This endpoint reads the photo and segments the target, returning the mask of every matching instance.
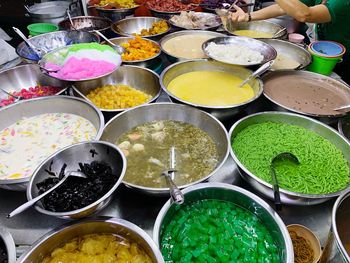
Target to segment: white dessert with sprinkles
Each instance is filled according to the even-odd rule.
[[[27,118],[22,119],[0,131],[0,179],[17,179],[31,176],[34,171],[41,162],[56,151],[72,144],[80,142],[94,139],[97,133],[93,124],[88,120],[78,115],[65,113],[46,113]]]

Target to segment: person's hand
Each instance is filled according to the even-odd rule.
[[[236,5],[233,5],[233,6],[236,11],[235,13],[231,12],[230,11],[229,18],[230,19],[231,19],[233,23],[242,22],[248,22],[249,18],[249,15],[242,10],[241,8]]]

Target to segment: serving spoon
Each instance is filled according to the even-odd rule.
[[[94,34],[95,33],[104,39],[105,41],[109,43],[116,52],[121,55],[122,54],[126,52],[125,48],[121,46],[116,44],[111,41],[104,35],[100,32],[96,30],[93,30]]]
[[[22,100],[24,99],[23,97],[14,95],[8,92],[2,88],[0,88],[1,91],[9,96],[14,98],[14,102],[19,102],[17,101]]]
[[[264,73],[271,68],[272,64],[273,64],[274,60],[270,60],[272,61],[267,62],[261,66],[255,71],[252,73],[244,80],[242,82],[239,86],[241,88],[246,84],[252,79],[258,77]]]
[[[175,148],[173,147],[171,147],[170,152],[170,169],[163,172],[162,175],[164,175],[166,179],[170,191],[170,195],[173,201],[179,205],[184,203],[184,195],[181,191],[176,185],[173,180],[174,180],[176,170],[175,169]]]
[[[47,195],[56,189],[61,185],[70,177],[86,178],[86,176],[83,172],[79,171],[68,171],[60,181],[54,186],[47,191],[36,197],[28,201],[17,208],[7,215],[7,218],[10,218],[16,215],[21,213],[26,210]]]
[[[33,45],[27,38],[18,28],[14,27],[12,27],[15,32],[22,38],[29,47],[29,48],[33,50],[33,51],[38,57],[40,59],[47,53],[46,51]]]
[[[286,159],[296,164],[300,164],[300,162],[298,158],[293,154],[289,152],[284,152],[277,155],[272,159],[270,167],[271,171],[272,182],[274,195],[274,201],[275,207],[277,211],[281,211],[282,209],[282,205],[280,195],[278,182],[275,168],[275,164],[277,160],[284,160]]]

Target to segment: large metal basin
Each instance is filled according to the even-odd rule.
[[[190,204],[200,200],[213,199],[231,202],[255,214],[268,229],[279,250],[279,255],[281,259],[280,263],[293,263],[294,261],[293,246],[287,229],[280,217],[267,203],[257,196],[248,191],[236,186],[222,183],[207,183],[203,184],[200,184],[186,188],[183,192],[185,196],[185,204]],[[173,215],[181,208],[170,200],[164,205],[158,215],[153,230],[153,239],[159,247],[161,238],[161,237],[165,227],[171,222]]]
[[[32,64],[24,64],[26,65],[21,65],[7,70],[0,73],[0,78],[1,88],[8,92],[20,91],[22,89],[27,89],[31,87],[34,87],[38,85],[43,86],[51,86],[60,87],[63,89],[55,95],[57,95],[62,93],[66,90],[67,82],[52,78],[42,73],[38,65]],[[0,91],[0,100],[9,97],[4,93]]]
[[[262,81],[258,78],[254,79],[249,83],[254,91],[254,97],[247,101],[240,104],[225,106],[211,106],[201,105],[189,102],[181,99],[176,96],[170,92],[167,88],[168,84],[176,77],[189,72],[198,71],[216,71],[227,72],[236,76],[242,79],[246,79],[251,73],[251,71],[243,67],[239,66],[222,63],[213,61],[201,60],[191,61],[179,62],[171,65],[163,71],[160,77],[160,82],[163,89],[170,97],[173,101],[196,107],[197,108],[204,110],[208,112],[217,118],[222,121],[229,119],[238,114],[243,112],[243,110],[259,98],[262,93],[263,89],[263,85]]]
[[[55,249],[63,245],[70,240],[83,235],[100,233],[102,234],[111,233],[117,235],[119,235],[139,244],[147,253],[151,258],[154,263],[164,263],[162,255],[152,239],[148,235],[147,233],[137,226],[125,220],[108,217],[97,217],[99,218],[87,219],[77,222],[65,224],[51,231],[35,242],[28,251],[27,251],[18,259],[17,263],[23,263],[40,262]]]
[[[186,185],[179,186],[180,188],[184,188],[206,180],[212,176],[224,163],[228,155],[228,147],[229,143],[226,131],[223,125],[214,117],[202,111],[188,106],[169,103],[156,103],[148,105],[140,106],[124,112],[116,116],[107,123],[102,136],[101,139],[108,142],[115,143],[120,136],[135,127],[145,123],[160,120],[172,120],[179,121],[191,124],[205,131],[213,140],[216,145],[218,153],[218,162],[216,168],[209,174],[199,180]],[[169,195],[169,188],[153,188],[136,185],[124,181],[124,185],[145,193],[159,195]]]
[[[1,130],[11,125],[21,119],[35,116],[40,114],[61,112],[75,114],[87,119],[95,126],[97,133],[94,139],[98,140],[101,136],[104,125],[104,119],[101,111],[92,104],[82,99],[66,96],[53,96],[49,97],[45,97],[21,101],[15,104],[5,107],[0,110],[0,130]],[[25,191],[30,178],[29,176],[25,178],[6,180],[0,180],[0,188],[19,191]]]
[[[88,93],[96,88],[104,85],[113,84],[123,84],[128,85],[136,89],[144,92],[152,96],[152,98],[144,104],[152,103],[159,97],[161,90],[159,79],[158,75],[151,70],[139,67],[127,65],[123,65],[118,70],[107,76],[93,80],[87,81],[77,82],[73,84],[74,93],[78,96],[83,98],[89,100],[86,96]],[[130,109],[128,108],[124,109],[115,109],[111,110],[107,109],[100,109],[105,115],[108,119],[125,110]]]
[[[230,141],[242,130],[251,125],[266,122],[277,122],[291,124],[300,126],[313,131],[333,143],[343,154],[349,165],[350,163],[350,143],[345,138],[338,134],[336,130],[322,123],[311,118],[296,114],[279,112],[262,112],[248,116],[236,122],[231,128],[229,132]],[[284,189],[280,189],[281,200],[283,204],[300,205],[312,205],[321,203],[340,195],[345,191],[350,188],[349,184],[347,188],[337,192],[326,194],[305,194],[293,192]],[[230,153],[237,165],[242,178],[246,181],[257,191],[268,198],[272,200],[274,199],[274,193],[271,185],[250,172],[240,161],[231,147],[230,148]]]

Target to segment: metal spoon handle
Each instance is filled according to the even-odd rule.
[[[249,76],[240,84],[240,87],[242,87],[246,84],[253,78],[255,78],[261,75],[271,68],[272,65],[274,61],[272,60],[268,62],[267,62],[261,66]]]
[[[281,211],[282,209],[282,204],[280,196],[279,187],[276,174],[275,171],[275,170],[272,166],[271,170],[272,182],[273,186],[274,198],[275,207],[277,211]]]
[[[14,98],[15,99],[20,99],[20,97],[14,95],[1,88],[0,89],[0,90],[9,96]]]
[[[166,175],[165,175],[168,186],[170,189],[170,195],[173,201],[178,204],[183,204],[184,202],[184,195],[181,191],[176,185],[168,174]]]
[[[13,29],[25,42],[31,49],[37,53],[37,49],[36,48],[27,38],[18,28],[14,27],[13,28]]]
[[[10,218],[16,215],[21,213],[26,210],[32,206],[41,199],[53,191],[63,183],[68,177],[69,176],[65,176],[62,180],[53,187],[47,191],[36,197],[28,201],[17,208],[7,215],[7,218]]]
[[[95,31],[93,32],[99,35],[101,37],[107,42],[111,45],[114,46],[118,46],[111,41],[105,36],[100,32],[96,30],[92,30]]]

